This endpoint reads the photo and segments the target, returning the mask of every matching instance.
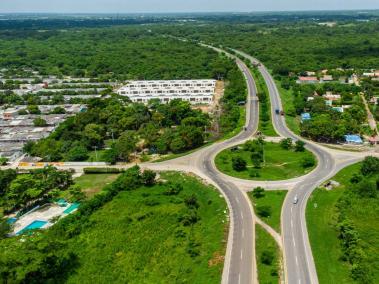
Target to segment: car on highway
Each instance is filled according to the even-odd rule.
[[[275,109],[275,113],[278,115],[280,112],[280,110],[279,109]]]
[[[298,202],[298,198],[296,194],[293,200],[293,204],[297,204]]]

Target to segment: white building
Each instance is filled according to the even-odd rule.
[[[146,103],[152,99],[158,99],[162,102],[166,103],[174,99],[180,99],[194,104],[198,104],[202,103],[209,104],[213,101],[214,93],[215,95],[216,80],[173,80],[165,81],[161,80],[159,81],[130,81],[124,86],[120,88],[117,92],[120,95],[129,97],[132,102]]]

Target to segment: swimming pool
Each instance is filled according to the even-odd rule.
[[[78,203],[75,203],[71,204],[68,208],[63,211],[64,214],[69,214],[71,213],[78,208],[80,204]]]
[[[36,220],[34,221],[28,225],[18,232],[17,231],[16,235],[19,235],[29,230],[39,229],[46,225],[49,222],[45,221]]]

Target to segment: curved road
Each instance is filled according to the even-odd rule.
[[[305,284],[318,283],[317,274],[309,241],[305,217],[305,212],[308,199],[315,188],[325,181],[333,176],[339,170],[345,166],[354,162],[352,159],[337,166],[335,159],[331,154],[322,147],[310,141],[305,140],[296,135],[287,127],[283,116],[274,114],[276,109],[282,110],[283,109],[279,92],[273,78],[264,65],[254,58],[240,51],[234,50],[234,51],[248,59],[253,63],[258,64],[258,68],[263,77],[268,88],[271,102],[271,109],[273,125],[276,131],[280,136],[291,138],[294,140],[303,140],[306,144],[306,148],[314,153],[318,160],[318,165],[316,169],[303,180],[296,184],[293,190],[288,193],[282,209],[282,234],[284,249],[284,257],[286,273],[286,283],[292,283]],[[298,200],[296,204],[293,202],[296,196]]]
[[[212,145],[207,150],[202,153],[202,158],[200,161],[200,167],[205,175],[215,182],[226,198],[230,212],[230,220],[231,224],[230,228],[226,258],[223,274],[223,283],[237,284],[242,283],[255,283],[257,278],[256,271],[254,247],[254,223],[252,208],[250,202],[246,197],[246,193],[243,192],[232,183],[227,181],[218,171],[214,163],[214,159],[217,153],[230,146],[238,142],[242,142],[249,138],[257,131],[259,119],[258,117],[259,111],[255,83],[248,68],[241,60],[236,59],[238,66],[245,76],[248,88],[248,94],[246,118],[246,130],[244,130],[238,135],[226,141]],[[221,50],[213,48],[220,53]]]

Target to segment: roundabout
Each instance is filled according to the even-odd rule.
[[[288,148],[279,143],[269,142],[260,139],[256,140],[250,140],[240,145],[226,149],[217,154],[215,161],[216,166],[219,171],[225,174],[236,178],[261,181],[268,181],[287,180],[305,175],[312,171],[317,165],[317,161],[311,152],[303,148],[299,149],[293,144]]]

